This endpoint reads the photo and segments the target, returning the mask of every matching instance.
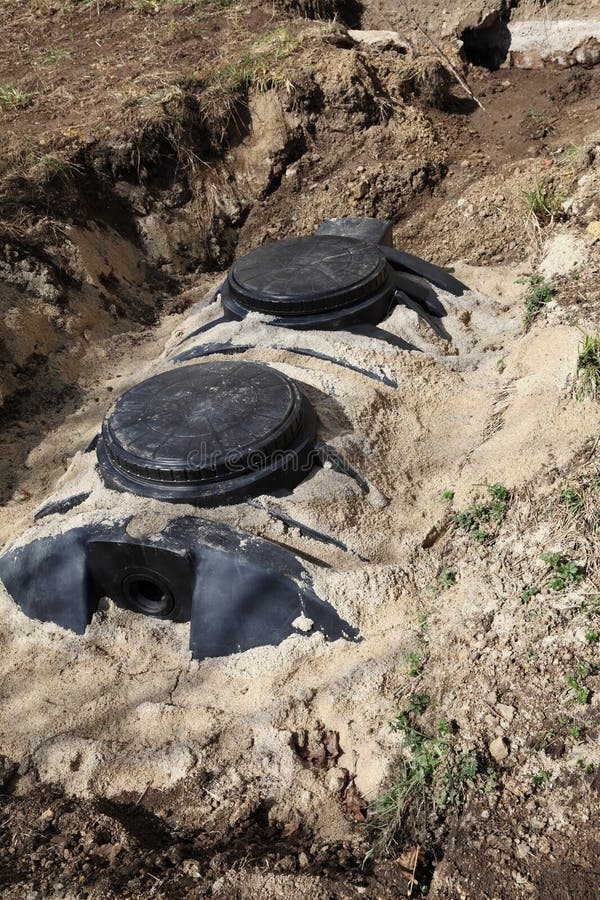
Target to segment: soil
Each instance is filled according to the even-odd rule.
[[[215,315],[207,299],[234,257],[269,239],[310,233],[325,217],[375,215],[393,220],[396,246],[452,269],[470,288],[461,299],[437,292],[447,312],[442,333],[409,309],[398,307],[384,326],[423,352],[407,352],[359,336],[278,330],[257,316],[213,330],[214,340],[253,344],[243,358],[268,361],[299,381],[318,411],[322,434],[369,482],[371,503],[342,475],[322,469],[286,499],[260,498],[263,510],[230,506],[206,515],[295,549],[306,560],[318,592],[362,632],[363,643],[325,643],[317,633],[223,659],[193,662],[187,651],[187,627],[131,615],[107,602],[83,637],[27,619],[2,591],[0,886],[5,897],[394,897],[427,892],[433,897],[593,897],[598,883],[599,702],[598,627],[597,401],[575,399],[579,329],[596,330],[600,305],[599,68],[490,71],[465,64],[459,37],[496,10],[534,19],[540,4],[458,3],[440,24],[437,4],[419,4],[418,19],[449,57],[443,59],[394,3],[59,2],[32,0],[3,18],[0,84],[24,93],[0,103],[2,121],[0,295],[2,313],[0,378],[2,543],[31,539],[32,515],[49,497],[91,494],[72,519],[49,518],[35,535],[125,512],[135,533],[152,535],[164,527],[166,505],[106,491],[85,450],[116,395],[149,374],[168,367],[173,348]],[[399,769],[403,742],[388,724],[412,695],[425,693],[434,700],[421,725],[431,735],[443,716],[451,723],[457,748],[478,754],[479,774],[464,801],[445,811],[415,801],[406,812],[391,853],[364,858],[374,841],[367,804],[382,794]],[[481,543],[452,523],[496,482],[511,491],[505,515]],[[523,327],[524,277],[538,271],[557,291],[530,327]],[[552,549],[585,568],[585,578],[554,590],[542,553]],[[394,380],[396,389],[294,352],[305,345]],[[348,38],[345,28],[398,28],[407,44],[366,45]],[[344,542],[347,554],[285,526],[268,512],[281,512]],[[553,200],[552,216],[535,218],[526,198],[543,186]],[[590,18],[593,4],[553,3],[551,16]],[[583,704],[566,681],[578,675],[590,692]],[[564,487],[576,488],[582,503],[575,510],[564,502]],[[467,94],[448,67],[448,59],[472,90]]]

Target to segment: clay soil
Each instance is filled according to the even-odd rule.
[[[353,413],[374,418],[373,447],[397,466],[381,488],[398,500],[387,532],[372,511],[362,520],[380,566],[340,579],[339,597],[363,628],[367,640],[350,660],[313,644],[314,659],[298,646],[246,662],[256,682],[255,710],[246,695],[244,657],[201,672],[181,660],[183,637],[157,628],[145,648],[145,627],[102,612],[83,651],[74,639],[29,623],[3,598],[0,734],[0,890],[5,897],[391,898],[426,894],[438,898],[596,898],[599,884],[600,712],[597,400],[574,398],[580,328],[595,331],[600,309],[599,136],[600,69],[529,70],[469,68],[459,54],[459,30],[477,23],[480,5],[470,3],[442,35],[424,3],[422,21],[473,90],[469,97],[438,53],[386,3],[224,2],[3,0],[0,53],[0,444],[1,542],[20,536],[75,454],[86,448],[115,394],[152,366],[166,342],[181,339],[187,316],[236,256],[269,239],[309,233],[326,217],[371,215],[393,220],[396,246],[454,270],[472,289],[473,307],[454,307],[448,319],[460,337],[457,361],[432,338],[422,361],[407,353],[395,365],[404,391],[394,412],[397,446],[410,427],[440,439],[433,452],[385,447],[381,397]],[[392,850],[365,857],[375,841],[368,806],[394,781],[403,747],[387,724],[412,695],[426,693],[434,700],[421,725],[431,735],[444,715],[461,749],[477,753],[479,771],[462,800],[442,811],[416,797],[404,814]],[[497,481],[511,489],[506,515],[482,543],[455,526],[455,519]],[[523,327],[524,276],[540,271],[557,293],[530,328]],[[586,576],[561,590],[552,588],[540,554],[550,548],[577,562]],[[345,27],[405,27],[402,46],[367,46],[348,39]],[[341,736],[333,761],[304,759],[292,735],[306,729],[313,750],[329,730]],[[120,721],[113,720],[101,695],[115,677],[127,682]],[[284,694],[290,688],[290,707],[262,721],[263,691]],[[543,185],[556,205],[548,218],[533,216],[527,197]],[[22,708],[32,683],[46,678],[49,694]],[[127,728],[140,727],[135,764],[128,759]],[[124,636],[116,647],[102,637],[103,617]],[[581,703],[566,680],[577,676],[589,693]],[[351,546],[357,518],[339,524]],[[576,489],[582,505],[565,502],[565,487]],[[398,556],[386,558],[386,539],[393,533]]]

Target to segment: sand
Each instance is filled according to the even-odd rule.
[[[449,341],[412,310],[398,307],[383,327],[419,348],[411,352],[347,333],[294,332],[275,328],[256,315],[217,327],[202,339],[255,345],[240,358],[266,361],[297,381],[318,410],[320,436],[344,455],[372,487],[371,503],[352,479],[326,468],[314,471],[288,498],[260,497],[264,512],[243,504],[200,512],[179,506],[175,513],[201,515],[308,553],[332,568],[307,563],[318,593],[361,631],[362,643],[332,642],[308,629],[273,647],[263,647],[227,658],[193,661],[187,648],[188,626],[157,621],[103,604],[84,637],[25,618],[2,590],[0,620],[2,699],[0,718],[0,752],[18,760],[30,760],[42,779],[58,782],[75,795],[117,797],[155,790],[155,809],[190,778],[209,777],[210,789],[196,794],[178,814],[189,819],[239,814],[241,784],[246,803],[265,795],[275,801],[269,815],[277,822],[301,819],[326,839],[348,836],[350,826],[334,797],[340,786],[305,769],[290,747],[290,733],[305,728],[314,733],[321,723],[340,732],[341,765],[351,769],[357,753],[357,787],[369,799],[377,795],[398,745],[386,725],[409,686],[405,656],[414,647],[430,586],[441,567],[440,540],[450,520],[443,490],[455,490],[454,508],[464,507],[486,482],[501,482],[514,489],[567,462],[599,432],[600,412],[593,404],[577,404],[570,393],[580,333],[550,307],[547,324],[521,331],[522,306],[513,271],[457,266],[457,274],[493,296],[473,289],[460,298],[437,292],[449,313],[442,323]],[[37,448],[31,461],[73,459],[51,496],[60,498],[89,489],[91,497],[67,516],[48,518],[31,531],[31,515],[42,497],[9,507],[16,514],[2,524],[2,536],[18,543],[82,523],[130,517],[129,533],[148,537],[159,534],[174,510],[161,502],[110,492],[99,481],[92,454],[73,452],[96,433],[113,396],[150,374],[169,368],[174,348],[193,330],[217,315],[218,307],[202,299],[188,316],[165,323],[162,334],[175,326],[163,353],[158,339],[105,379],[114,392],[100,392],[102,402],[81,409]],[[450,633],[481,602],[477,588],[465,585],[459,599],[438,612]],[[310,347],[396,381],[396,389],[337,365],[290,352],[292,346]],[[276,510],[346,543],[348,552],[313,541],[268,515]]]

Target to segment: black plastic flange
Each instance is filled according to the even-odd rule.
[[[83,634],[97,609],[100,599],[109,596],[116,605],[146,616],[180,622],[190,621],[190,650],[195,658],[215,657],[266,645],[275,645],[297,631],[294,623],[300,615],[311,620],[313,630],[322,632],[328,639],[358,639],[358,632],[338,615],[334,608],[315,594],[309,574],[293,552],[263,539],[237,532],[227,526],[190,517],[174,518],[157,538],[150,541],[127,534],[127,520],[84,525],[38,539],[0,554],[0,577],[10,595],[27,616]]]

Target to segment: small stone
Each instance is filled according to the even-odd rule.
[[[309,860],[307,855],[303,850],[298,856],[298,863],[301,868],[307,868],[309,864]]]
[[[197,861],[193,859],[184,859],[181,865],[181,869],[183,873],[189,877],[197,879],[201,877],[199,866]]]
[[[368,192],[369,188],[369,184],[365,181],[361,181],[354,189],[353,194],[354,199],[359,200],[365,197]]]
[[[306,633],[312,630],[314,623],[311,619],[303,615],[300,615],[292,622],[292,626],[298,630]]]
[[[354,42],[379,49],[397,48],[402,51],[406,52],[410,49],[409,45],[406,41],[402,40],[398,32],[390,30],[357,30],[349,29],[347,33]]]
[[[329,771],[327,781],[327,786],[329,793],[335,796],[340,795],[346,785],[347,774],[344,769],[334,767]]]
[[[512,722],[515,712],[514,707],[504,704],[498,703],[496,707],[500,716],[508,722]]]
[[[489,752],[493,759],[497,762],[504,760],[509,755],[509,744],[505,737],[496,737],[489,745]]]
[[[589,223],[586,230],[588,234],[597,239],[600,239],[600,220],[594,220]]]
[[[388,498],[372,485],[370,485],[368,494],[367,495],[367,500],[369,504],[375,508],[380,509],[386,508],[390,502]]]

